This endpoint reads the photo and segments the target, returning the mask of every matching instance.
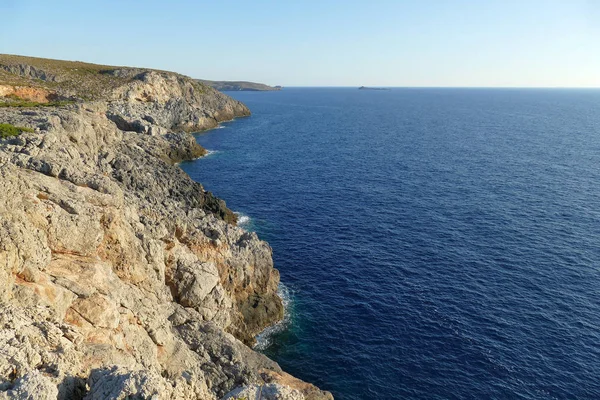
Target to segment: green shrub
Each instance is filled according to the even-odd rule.
[[[35,132],[31,128],[12,126],[14,125],[4,123],[0,123],[0,138],[4,139],[5,138],[17,136],[22,133],[25,132]]]
[[[45,103],[42,103],[24,100],[15,100],[17,101],[0,102],[0,107],[45,107],[62,106],[72,104],[75,102],[71,101],[57,101]]]

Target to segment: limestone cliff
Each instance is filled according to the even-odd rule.
[[[268,244],[235,225],[235,215],[218,199],[190,179],[175,163],[203,155],[205,151],[185,132],[213,127],[220,121],[250,114],[244,105],[189,78],[174,73],[5,56],[0,57],[0,122],[21,129],[21,135],[1,135],[0,145],[0,398],[83,399],[155,398],[160,399],[210,399],[260,396],[264,399],[329,399],[331,395],[284,373],[275,362],[249,348],[256,334],[282,317],[282,303],[276,292],[279,280]],[[76,71],[87,68],[83,78]]]

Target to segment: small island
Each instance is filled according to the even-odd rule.
[[[389,88],[384,88],[370,87],[362,86],[357,89],[362,90],[392,90]]]

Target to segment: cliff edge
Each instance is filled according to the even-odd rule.
[[[269,245],[235,225],[235,216],[224,204],[174,164],[206,153],[187,132],[213,127],[223,120],[249,115],[248,109],[241,103],[187,77],[169,72],[0,55],[0,282],[0,399],[114,399],[137,398],[170,399],[228,399],[259,396],[263,399],[330,399],[332,395],[286,374],[276,363],[251,349],[256,334],[282,317],[283,309],[277,290],[280,275],[274,268]]]

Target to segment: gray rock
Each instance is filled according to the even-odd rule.
[[[135,399],[159,399],[162,392],[163,396],[170,392],[170,389],[164,380],[155,372],[146,370],[131,372],[115,367],[111,369],[100,369],[92,371],[88,381],[90,389],[84,400],[112,400]]]
[[[305,400],[304,396],[300,391],[284,386],[276,384],[268,384],[264,385],[253,385],[237,388],[230,392],[221,399],[224,400],[237,400],[242,398],[248,400]]]
[[[0,392],[0,399],[29,400],[56,400],[58,396],[58,389],[51,380],[45,377],[38,371],[34,370],[14,382],[6,392]]]

